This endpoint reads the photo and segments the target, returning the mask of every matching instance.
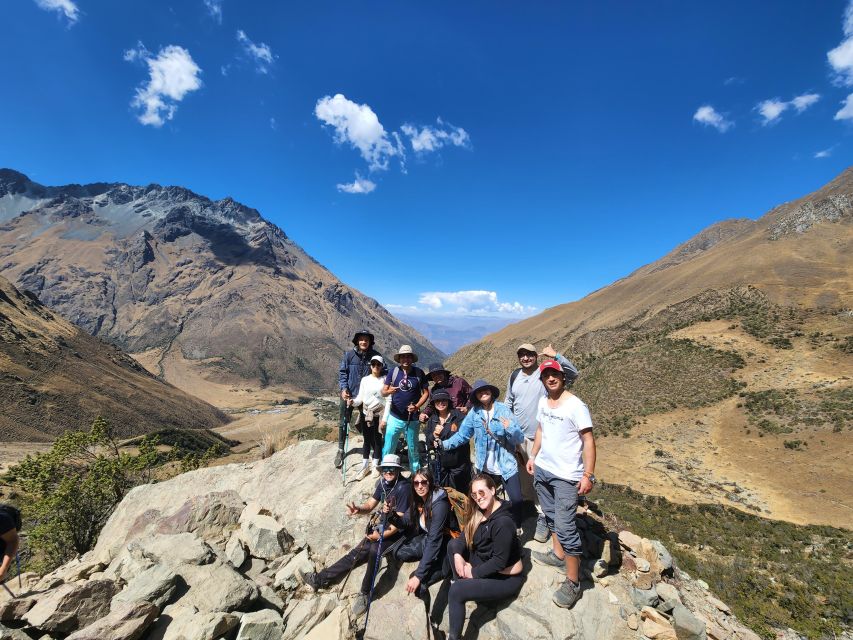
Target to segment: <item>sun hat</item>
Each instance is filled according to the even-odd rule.
[[[529,351],[535,353],[533,354],[538,354],[538,350],[533,344],[529,343],[523,343],[517,347],[516,353],[523,351]]]
[[[561,373],[565,373],[564,369],[558,361],[549,359],[545,361],[540,365],[539,370],[540,376],[547,369],[552,369],[557,371]]]
[[[480,390],[487,389],[491,391],[493,401],[497,401],[500,394],[499,389],[495,386],[488,383],[487,381],[481,379],[475,381],[472,387],[470,396],[475,403],[480,404],[477,395]]]
[[[365,329],[362,329],[354,334],[352,341],[353,345],[357,346],[359,336],[366,336],[369,338],[371,346],[374,344],[375,340],[374,335]]]
[[[435,373],[445,373],[450,374],[450,371],[445,368],[444,367],[443,363],[431,363],[428,368],[428,375]]]
[[[379,465],[379,469],[389,468],[393,468],[402,469],[402,465],[400,463],[400,457],[395,454],[388,454],[383,457],[381,462]]]
[[[442,388],[433,390],[430,396],[430,402],[434,404],[437,400],[443,400],[449,402],[451,401],[451,395],[446,389]]]
[[[375,361],[379,363],[383,366],[385,365],[384,359],[379,355],[375,355],[370,359],[370,363]]]
[[[400,356],[408,354],[413,356],[413,362],[418,362],[418,357],[414,352],[411,346],[404,344],[399,348],[398,352],[394,356],[394,360],[399,363],[400,361]]]

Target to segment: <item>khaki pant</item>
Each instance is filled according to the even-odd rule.
[[[537,494],[533,484],[533,477],[527,473],[526,464],[530,458],[534,443],[534,440],[525,438],[523,445],[518,448],[522,458],[524,461],[524,465],[520,465],[519,474],[523,499],[534,502],[538,513],[542,513]]]

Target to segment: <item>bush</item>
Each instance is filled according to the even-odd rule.
[[[117,504],[132,486],[150,481],[150,472],[158,462],[157,438],[142,438],[138,444],[138,455],[121,452],[107,421],[99,417],[95,419],[89,431],[68,431],[55,440],[50,452],[28,456],[8,474],[27,495],[23,510],[24,519],[28,524],[28,540],[33,557],[31,567],[37,571],[48,571],[93,547],[103,526]]]

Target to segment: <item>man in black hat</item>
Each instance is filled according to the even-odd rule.
[[[463,377],[453,375],[446,369],[442,363],[433,363],[428,366],[428,378],[433,382],[432,391],[434,392],[440,389],[444,389],[450,394],[451,402],[451,407],[460,413],[464,417],[471,405],[470,399],[471,387]],[[419,417],[419,421],[423,423],[427,422],[433,413],[432,403],[426,405]]]
[[[352,416],[352,401],[358,395],[361,379],[370,373],[370,361],[373,356],[380,355],[374,348],[374,335],[365,329],[356,333],[352,340],[354,348],[345,352],[339,369],[340,409],[338,450],[334,461],[335,467],[340,468],[343,462],[347,425]]]

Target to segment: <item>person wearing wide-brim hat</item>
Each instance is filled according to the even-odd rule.
[[[486,473],[502,483],[512,504],[512,515],[518,529],[521,525],[521,514],[522,498],[518,464],[515,457],[516,446],[524,441],[524,435],[508,407],[498,400],[500,393],[497,387],[483,380],[476,380],[472,387],[472,395],[473,406],[466,416],[457,433],[442,443],[444,449],[451,450],[468,442],[473,435],[475,447],[474,465],[477,473]]]
[[[433,410],[425,426],[426,441],[428,453],[436,458],[436,480],[440,486],[450,486],[467,495],[472,475],[472,467],[470,457],[470,444],[466,443],[451,450],[444,450],[440,444],[458,432],[465,415],[452,405],[452,396],[446,388],[434,388],[430,395],[430,404]]]
[[[373,357],[380,355],[374,348],[374,335],[365,328],[356,332],[352,339],[354,348],[345,352],[339,370],[339,384],[340,392],[339,417],[338,450],[334,463],[337,468],[342,467],[346,438],[347,424],[351,422],[353,410],[352,400],[358,395],[361,380],[370,373],[370,362]]]
[[[405,431],[407,441],[409,462],[412,473],[416,472],[420,466],[420,459],[418,446],[419,423],[417,418],[420,410],[428,400],[429,394],[426,376],[422,369],[414,366],[418,359],[411,346],[403,344],[393,358],[399,364],[389,371],[385,379],[382,395],[390,398],[390,409],[387,420],[383,451],[383,455],[394,453],[400,436]]]
[[[365,612],[372,583],[373,571],[379,551],[380,531],[383,531],[382,555],[392,548],[392,543],[401,538],[401,527],[393,523],[407,514],[411,497],[411,485],[407,479],[401,475],[402,466],[398,455],[391,454],[383,457],[380,464],[381,478],[377,481],[373,495],[360,505],[350,502],[346,504],[347,515],[352,516],[374,512],[375,517],[381,512],[376,507],[387,506],[390,512],[396,513],[397,518],[388,517],[386,526],[380,527],[379,518],[371,519],[362,541],[335,563],[319,572],[300,573],[303,582],[314,590],[328,587],[338,581],[360,564],[367,563],[367,568],[361,586],[360,593],[353,602],[352,613],[356,618]]]
[[[467,412],[471,405],[470,398],[471,386],[464,378],[453,374],[445,368],[443,363],[431,363],[428,368],[427,376],[433,383],[432,391],[443,389],[447,390],[451,397],[451,406],[464,416]],[[431,416],[433,411],[431,403],[424,408],[419,417],[420,422],[426,422]]]

